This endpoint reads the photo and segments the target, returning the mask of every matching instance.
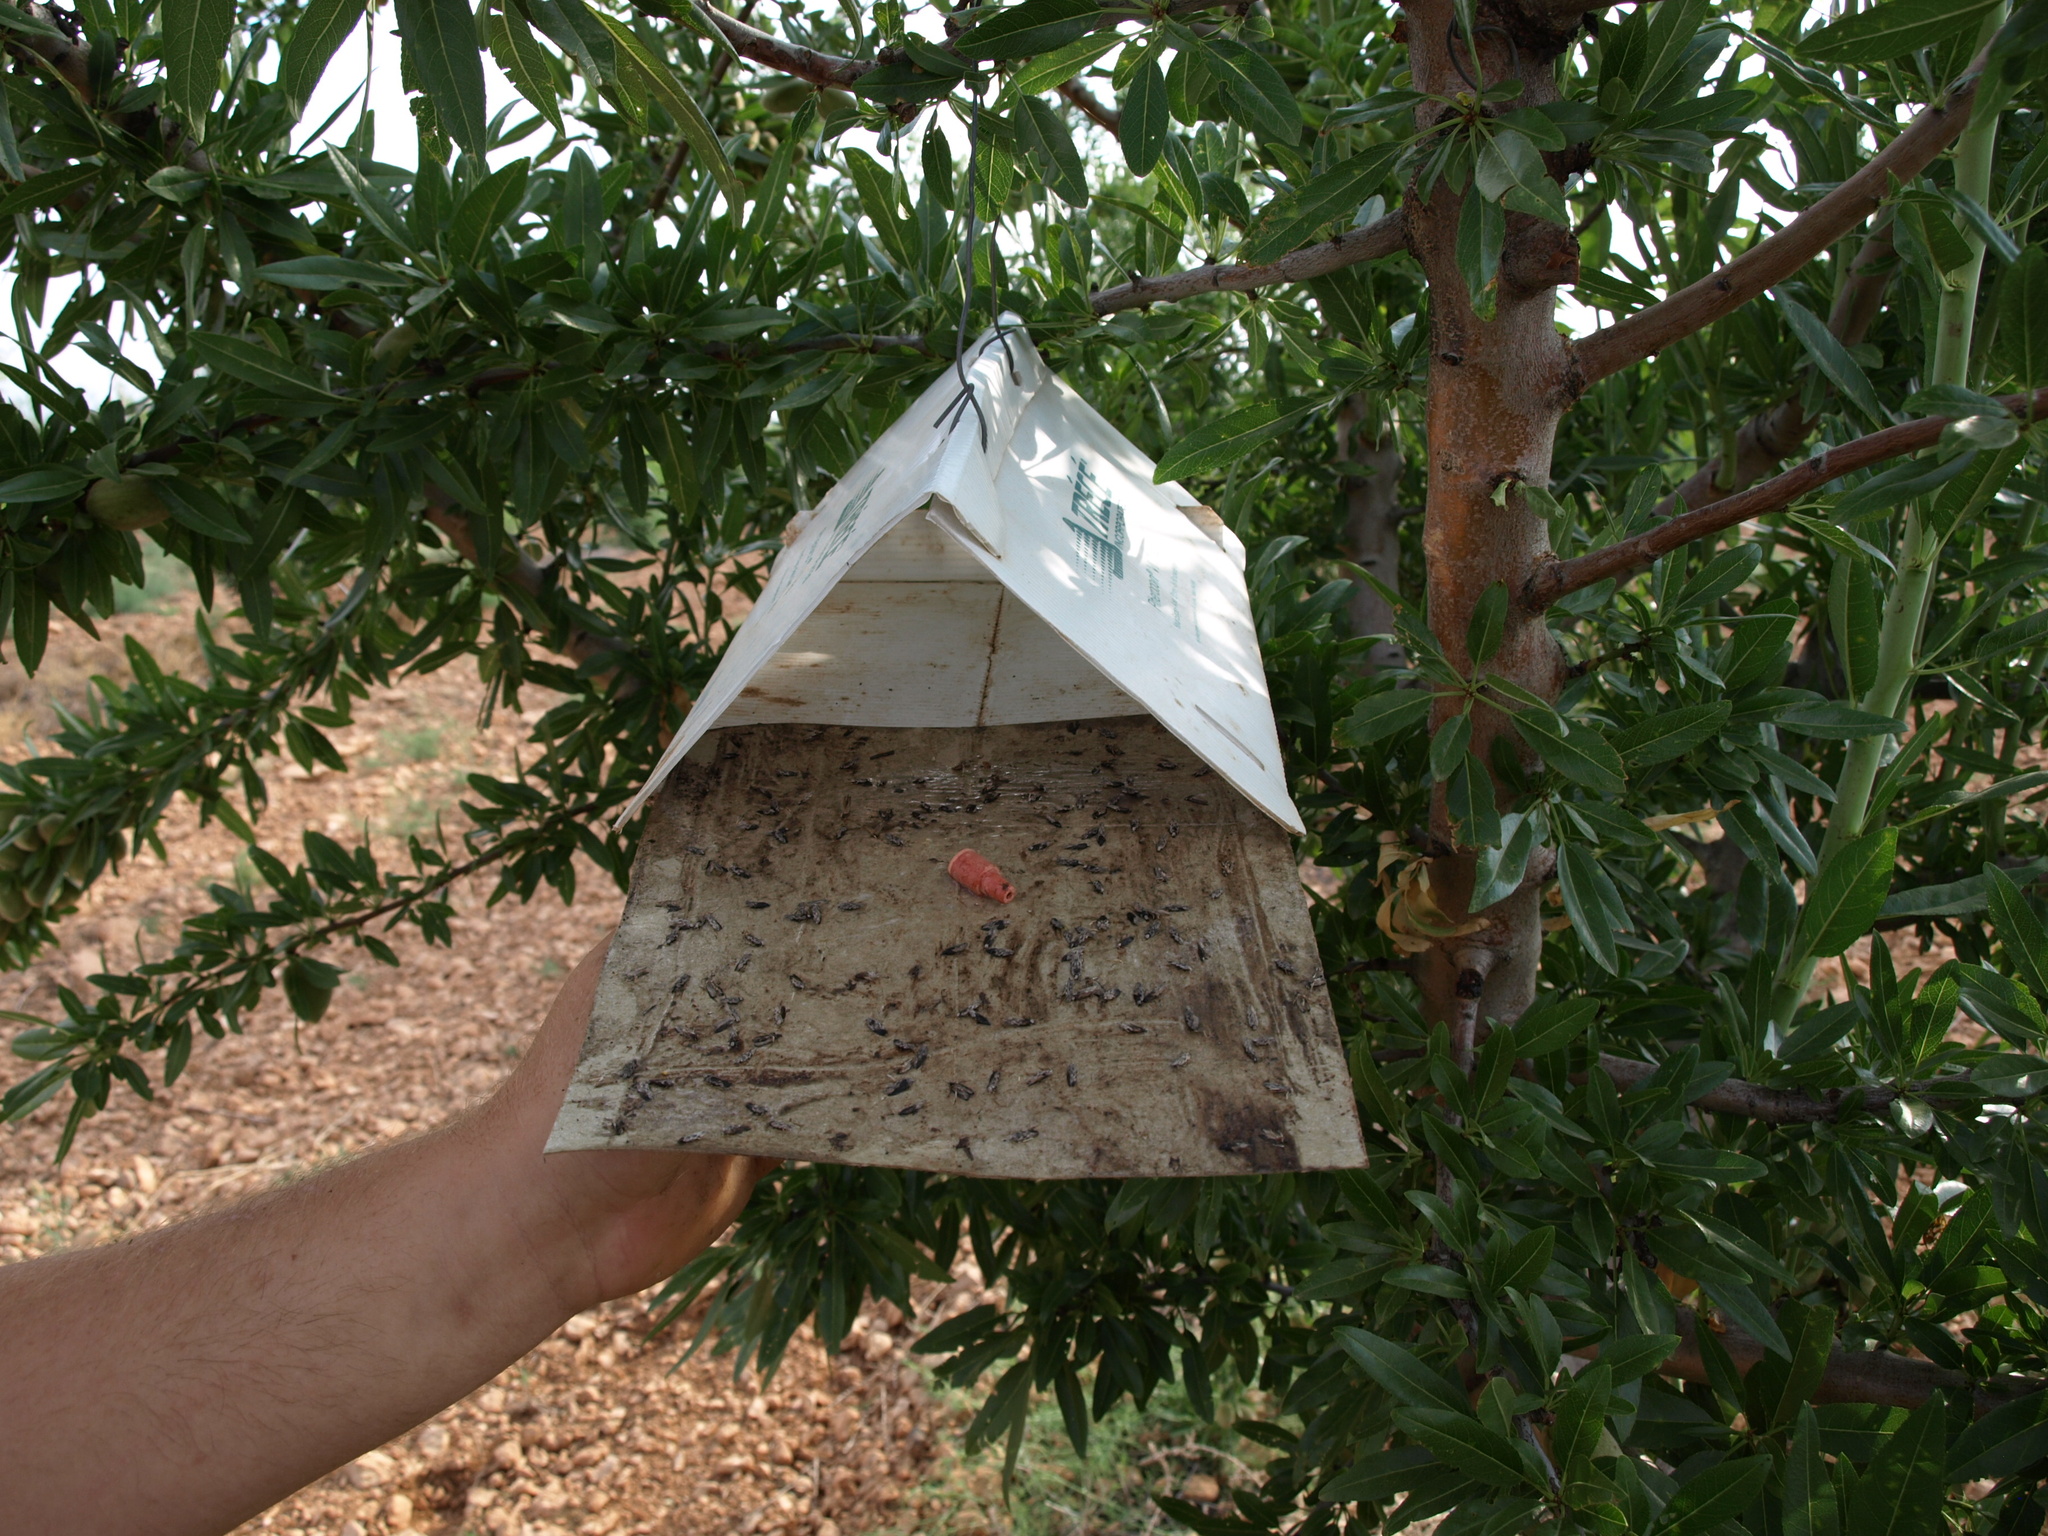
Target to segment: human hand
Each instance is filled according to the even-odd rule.
[[[475,1125],[507,1182],[505,1193],[527,1209],[521,1219],[547,1268],[557,1271],[572,1312],[639,1290],[667,1278],[708,1247],[742,1210],[757,1180],[777,1166],[777,1159],[662,1151],[598,1150],[541,1155],[580,1055],[609,939],[590,950],[567,979],[519,1066],[478,1114]]]

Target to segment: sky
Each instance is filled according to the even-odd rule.
[[[400,82],[399,51],[393,8],[381,7],[364,20],[336,53],[301,120],[309,132],[340,111],[319,142],[344,142],[356,131],[363,110],[373,113],[375,159],[408,169],[417,162],[413,123]],[[111,373],[73,347],[58,358],[59,373],[96,403],[116,385]],[[488,113],[512,104],[514,122],[532,115],[487,52],[483,57]],[[1564,288],[1559,291],[1558,321],[1573,335],[1582,335],[1601,324],[1601,316]],[[12,302],[12,273],[0,269],[0,355],[17,363]],[[1121,154],[1109,136],[1089,126],[1079,136],[1084,155],[1108,162]],[[75,278],[60,278],[48,284],[44,316],[57,315],[77,284]],[[497,165],[546,147],[544,135],[538,132],[520,144],[500,148],[489,157]],[[123,350],[152,375],[159,363],[139,333],[123,340]],[[935,114],[954,144],[956,158],[965,154],[965,131],[950,112]],[[1754,218],[1761,205],[1749,187],[1742,188],[1740,217]],[[841,141],[874,148],[872,135],[856,132]],[[1633,242],[1626,227],[1616,229],[1616,245],[1625,252]],[[0,379],[0,395],[20,402],[19,392]],[[1784,164],[1772,166],[1782,185],[1793,180]],[[275,74],[274,49],[262,72]],[[1782,144],[1771,153],[1789,162]],[[914,157],[907,157],[906,169],[915,175]],[[317,152],[320,144],[300,144],[301,149]],[[1752,70],[1762,68],[1762,60],[1750,59]],[[602,155],[594,144],[590,148],[601,163]]]

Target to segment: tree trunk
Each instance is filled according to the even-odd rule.
[[[1460,214],[1471,192],[1439,183],[1426,198],[1410,198],[1408,238],[1429,282],[1432,330],[1427,409],[1428,489],[1424,538],[1430,630],[1454,668],[1470,673],[1467,633],[1474,606],[1496,581],[1513,594],[1551,554],[1546,523],[1527,503],[1522,487],[1548,484],[1555,430],[1569,399],[1569,353],[1554,324],[1555,285],[1576,275],[1577,244],[1569,229],[1509,212],[1491,318],[1476,312],[1457,260]],[[1513,1021],[1533,1000],[1541,949],[1540,893],[1554,860],[1533,858],[1521,890],[1487,910],[1482,928],[1437,944],[1417,969],[1428,1018],[1451,1025],[1456,1053],[1467,1065],[1481,1018]],[[1561,43],[1518,13],[1483,4],[1476,28],[1480,68],[1472,69],[1451,0],[1415,0],[1404,13],[1416,89],[1437,98],[1471,95],[1473,78],[1489,86],[1514,77],[1525,87],[1516,108],[1556,100],[1552,63]],[[1563,683],[1561,650],[1541,617],[1510,605],[1506,634],[1487,668],[1544,698],[1555,698]],[[1440,849],[1431,870],[1433,895],[1447,915],[1461,920],[1473,885],[1475,850],[1459,847],[1440,785],[1433,798],[1430,830]],[[1482,705],[1473,714],[1472,750],[1486,763],[1498,738],[1522,760],[1532,760],[1501,712]],[[1444,693],[1434,703],[1432,729],[1439,728],[1462,707],[1458,695]],[[1431,100],[1417,113],[1426,125],[1445,109]]]
[[[1374,434],[1374,423],[1365,401],[1353,396],[1338,417],[1337,458],[1348,469],[1343,482],[1346,504],[1342,546],[1348,558],[1393,592],[1400,592],[1399,523],[1409,510],[1399,505],[1399,484],[1406,463],[1391,425]],[[1352,635],[1390,634],[1395,619],[1389,603],[1371,585],[1359,582],[1347,608]],[[1396,641],[1384,640],[1375,644],[1360,666],[1367,672],[1405,665],[1406,656]]]

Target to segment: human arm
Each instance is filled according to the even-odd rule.
[[[654,1152],[540,1154],[581,1045],[604,952],[600,945],[570,975],[520,1066],[488,1102],[424,1136],[395,1144],[218,1213],[113,1245],[0,1268],[0,1473],[10,1530],[161,1536],[223,1532],[327,1471],[413,1426],[494,1376],[579,1311],[662,1280],[709,1244],[739,1212],[769,1160]]]

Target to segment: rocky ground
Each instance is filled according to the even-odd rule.
[[[937,1446],[956,1438],[957,1411],[933,1405],[904,1349],[932,1321],[984,1299],[977,1274],[965,1268],[953,1285],[923,1293],[915,1320],[872,1308],[836,1360],[804,1333],[773,1381],[739,1378],[707,1349],[684,1361],[695,1319],[651,1338],[652,1295],[582,1315],[491,1384],[410,1434],[287,1500],[245,1530],[353,1536],[402,1531],[602,1536],[737,1532],[745,1536],[851,1536],[857,1532],[1006,1530],[997,1495],[984,1499],[945,1469]],[[266,1005],[239,1035],[198,1045],[185,1078],[150,1105],[119,1091],[61,1167],[53,1165],[62,1101],[0,1134],[0,1264],[145,1231],[438,1121],[491,1090],[515,1061],[561,975],[610,928],[620,894],[592,873],[572,909],[551,897],[485,910],[486,886],[460,892],[452,950],[398,937],[399,970],[342,950],[351,971],[320,1023],[296,1026],[281,1005]],[[289,853],[304,826],[345,837],[365,824],[388,840],[459,821],[463,774],[506,770],[527,723],[512,715],[478,729],[474,679],[453,668],[375,695],[335,737],[351,768],[347,775],[279,766],[263,826],[268,844]],[[165,828],[165,859],[146,854],[95,886],[55,952],[29,972],[0,978],[0,1007],[47,1015],[60,987],[166,949],[210,882],[249,878],[234,837],[185,817]],[[29,755],[56,702],[79,708],[92,672],[117,672],[123,636],[196,663],[184,603],[126,616],[105,623],[101,642],[61,626],[35,685],[10,665],[0,670],[0,736],[10,757]]]

